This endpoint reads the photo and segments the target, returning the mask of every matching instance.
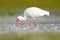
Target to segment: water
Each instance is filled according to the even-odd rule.
[[[16,28],[15,23],[15,21],[17,16],[11,16],[13,17],[0,18],[0,33],[4,33],[13,32],[23,32],[21,31],[26,32],[60,32],[60,18],[56,16],[52,16],[48,17],[49,16],[39,17],[37,19],[37,26],[38,27],[34,28],[34,21],[32,19],[32,27],[29,27],[29,19],[27,19],[27,20],[20,23],[18,28],[17,26]]]

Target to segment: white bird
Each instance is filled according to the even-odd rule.
[[[29,26],[31,26],[31,20],[34,19],[34,24],[36,28],[37,21],[36,20],[37,17],[44,16],[45,15],[50,16],[50,13],[47,11],[41,9],[37,7],[30,7],[26,9],[25,9],[24,13],[24,17],[20,16],[19,15],[16,19],[16,27],[18,27],[19,22],[23,20],[23,21],[26,20],[28,19],[26,18],[30,18],[30,21]]]

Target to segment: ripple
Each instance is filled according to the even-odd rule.
[[[60,24],[38,24],[36,28],[35,29],[33,24],[32,27],[27,26],[29,25],[23,24],[21,25],[20,23],[19,27],[16,27],[15,24],[10,24],[4,23],[6,24],[0,24],[0,33],[13,32],[18,32],[22,31],[27,32],[60,32]]]

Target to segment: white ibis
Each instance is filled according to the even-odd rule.
[[[34,22],[35,28],[37,23],[36,19],[37,17],[44,16],[45,15],[50,16],[49,12],[41,9],[37,7],[30,7],[26,9],[25,9],[24,13],[24,17],[20,16],[19,15],[16,19],[16,27],[18,27],[19,22],[23,20],[23,21],[26,20],[28,19],[26,18],[30,18],[30,21],[29,26],[31,26],[31,20],[34,19]]]

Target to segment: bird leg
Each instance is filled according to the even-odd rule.
[[[30,19],[29,26],[31,26],[32,20],[33,19]]]
[[[34,26],[36,29],[37,22],[35,18],[34,19]]]

